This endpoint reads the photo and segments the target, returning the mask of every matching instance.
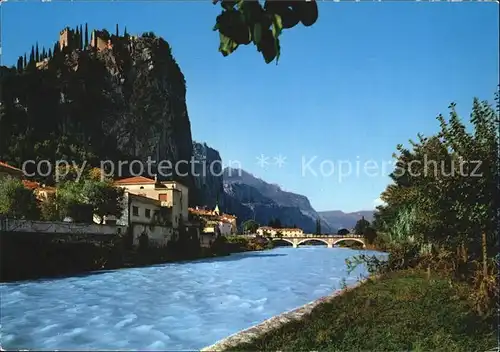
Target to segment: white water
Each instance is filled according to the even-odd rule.
[[[345,262],[346,258],[364,251],[313,246],[297,248],[279,248],[269,251],[234,254],[228,257],[131,269],[125,269],[70,278],[28,281],[0,285],[1,306],[0,344],[5,349],[70,350],[187,350],[200,349],[241,330],[247,328],[273,316],[298,307],[341,288],[343,277],[349,286],[367,272],[361,266],[348,277]]]

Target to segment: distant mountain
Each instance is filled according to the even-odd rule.
[[[372,222],[374,217],[374,211],[370,211],[366,210],[362,211],[348,213],[338,210],[331,211],[322,211],[318,213],[325,222],[332,228],[338,229],[343,228],[350,229],[354,227],[357,221],[363,217],[368,221]]]
[[[282,224],[290,226],[295,225],[307,232],[314,232],[316,228],[316,219],[320,219],[322,223],[322,232],[332,232],[333,230],[326,221],[322,220],[320,216],[312,207],[307,197],[299,194],[284,191],[277,185],[268,183],[241,169],[226,168],[223,175],[225,206],[242,220],[254,219],[261,224],[267,224],[271,219],[276,218],[280,220]]]

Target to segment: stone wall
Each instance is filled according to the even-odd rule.
[[[38,221],[11,219],[6,218],[1,220],[0,221],[0,230],[8,232],[38,233],[55,234],[82,234],[105,235],[124,234],[127,228],[126,226],[114,225],[105,225],[81,223],[59,222]]]

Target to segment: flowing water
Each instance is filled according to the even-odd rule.
[[[342,287],[343,278],[349,286],[367,273],[361,266],[348,276],[345,258],[368,251],[312,246],[298,248],[282,247],[268,251],[240,253],[220,258],[94,273],[82,276],[18,282],[0,285],[1,303],[0,343],[4,349],[68,350],[187,350],[200,349],[241,330],[247,328],[273,316],[298,307],[323,296],[328,295]]]

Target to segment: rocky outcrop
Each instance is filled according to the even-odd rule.
[[[205,143],[199,143],[193,140],[193,170],[194,184],[197,190],[196,194],[197,194],[196,204],[213,208],[215,207],[216,203],[223,195],[223,179],[222,172],[223,170],[221,157],[218,151],[210,147]]]
[[[36,68],[35,63],[13,69],[2,68],[0,77],[2,86],[0,121],[0,158],[19,166],[25,159],[70,159],[80,163],[98,164],[102,160],[115,161],[115,175],[124,176],[130,173],[130,167],[126,163],[119,171],[117,165],[120,160],[135,160],[146,162],[150,157],[151,173],[157,172],[156,167],[163,160],[163,172],[158,173],[158,179],[177,179],[191,188],[194,183],[187,164],[181,164],[177,173],[174,166],[179,161],[190,161],[192,154],[192,141],[190,123],[185,100],[186,92],[185,79],[171,52],[168,42],[150,33],[137,37],[111,35],[107,47],[97,49],[89,45],[84,48],[81,37],[60,50],[57,42],[54,48],[54,54],[45,60],[45,64]],[[141,171],[137,161],[133,173]]]
[[[305,196],[281,190],[279,186],[268,183],[240,169],[234,169],[226,168],[224,171],[224,190],[226,205],[227,209],[235,213],[241,221],[249,219],[254,219],[261,224],[266,224],[273,219],[279,219],[282,224],[288,226],[296,225],[305,231],[311,233],[316,230],[316,219],[320,218],[316,211],[313,209],[309,201]],[[327,223],[322,220],[322,232],[330,232],[331,230]]]

